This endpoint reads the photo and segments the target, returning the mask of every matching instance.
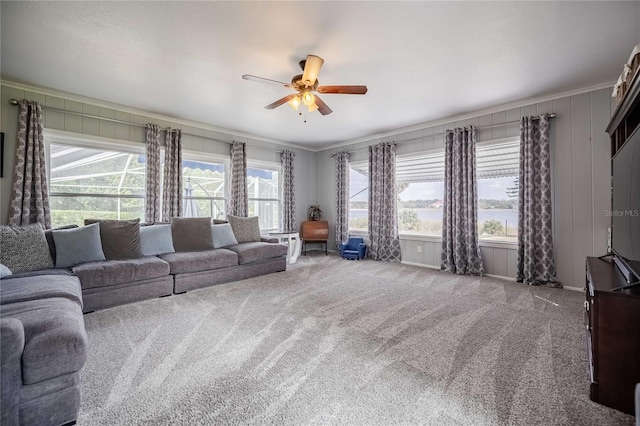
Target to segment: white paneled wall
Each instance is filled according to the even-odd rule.
[[[407,131],[315,153],[261,140],[237,136],[196,126],[190,126],[126,111],[77,101],[62,94],[57,96],[19,89],[12,86],[1,85],[1,123],[5,138],[5,178],[0,179],[1,221],[6,222],[11,184],[11,175],[17,127],[17,108],[10,106],[7,100],[28,98],[59,109],[81,112],[142,124],[152,122],[164,127],[171,126],[195,135],[184,135],[184,150],[228,156],[229,144],[206,139],[211,138],[223,141],[239,140],[254,145],[275,150],[290,149],[296,152],[295,174],[297,218],[298,222],[305,220],[307,206],[316,201],[321,205],[325,219],[330,222],[330,247],[335,248],[335,164],[331,154],[340,150],[352,150],[351,161],[367,160],[367,146],[384,141],[398,142],[398,154],[408,154],[444,148],[444,130],[473,124],[477,126],[502,125],[478,130],[479,142],[519,135],[519,124],[505,124],[526,115],[555,112],[558,117],[552,121],[551,132],[554,190],[554,239],[558,277],[565,286],[580,287],[584,286],[584,262],[586,256],[605,254],[607,246],[607,229],[610,223],[604,212],[610,208],[610,163],[608,138],[604,130],[615,107],[608,88],[471,117],[463,120],[455,120],[417,130]],[[117,139],[135,144],[144,142],[144,129],[137,127],[47,110],[45,114],[45,127],[53,129]],[[402,237],[403,259],[408,262],[439,267],[440,243],[420,238]],[[488,273],[510,277],[515,275],[515,247],[493,245],[482,245],[481,252]],[[247,151],[250,159],[279,162],[279,153],[249,147]]]
[[[610,158],[608,137],[605,130],[615,106],[610,98],[611,88],[597,90],[500,111],[408,132],[403,132],[317,153],[317,192],[318,200],[328,213],[326,219],[335,224],[335,190],[334,161],[329,155],[340,150],[352,151],[351,161],[367,160],[366,146],[385,141],[395,141],[398,145],[397,154],[408,154],[443,148],[444,142],[443,132],[447,129],[469,125],[484,126],[499,125],[478,130],[478,140],[480,142],[519,135],[519,124],[502,124],[520,120],[521,116],[555,112],[558,116],[551,123],[551,134],[554,192],[554,241],[558,278],[566,287],[584,287],[584,263],[587,256],[606,254],[607,245],[607,229],[610,223],[604,212],[610,208]],[[487,273],[511,278],[515,277],[517,255],[515,246],[481,243],[481,252]],[[403,260],[410,263],[439,267],[440,243],[429,240],[402,236],[401,240]]]
[[[13,169],[18,108],[9,104],[10,98],[35,100],[46,106],[73,112],[81,112],[102,117],[112,118],[138,124],[154,123],[162,127],[179,128],[190,135],[183,135],[183,151],[201,154],[211,154],[225,157],[229,155],[229,142],[235,140],[248,143],[247,154],[248,159],[280,163],[280,155],[278,151],[286,149],[296,152],[295,169],[296,201],[297,219],[299,223],[305,219],[307,206],[315,200],[315,192],[316,156],[314,152],[290,147],[257,139],[242,137],[201,127],[186,125],[174,122],[169,118],[163,119],[127,112],[125,107],[121,110],[68,99],[62,93],[57,97],[35,91],[24,90],[8,85],[1,85],[1,104],[2,130],[5,134],[5,177],[0,180],[0,198],[1,202],[0,221],[6,224],[11,186],[11,174]],[[114,139],[133,144],[144,144],[145,128],[117,123],[55,111],[44,110],[44,128]],[[266,149],[259,149],[251,146],[258,146]]]

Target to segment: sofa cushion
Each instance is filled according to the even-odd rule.
[[[66,298],[76,303],[82,308],[82,297],[80,283],[79,279],[72,275],[32,275],[2,280],[0,284],[0,304],[14,303],[56,297]]]
[[[100,236],[99,224],[94,224],[72,229],[53,230],[53,236],[56,247],[56,260],[55,264],[56,268],[68,268],[83,262],[101,261],[105,259],[101,243]]]
[[[52,269],[46,269],[34,271],[24,272],[16,274],[12,274],[11,279],[16,278],[30,277],[34,276],[49,275],[57,275],[74,276],[70,269],[62,268],[55,269],[51,268]]]
[[[226,247],[226,249],[237,253],[238,257],[238,262],[240,265],[259,261],[265,259],[286,256],[287,252],[287,248],[285,245],[262,242],[248,242]]]
[[[136,259],[142,257],[142,252],[141,248],[139,219],[131,220],[107,220],[85,219],[84,223],[87,225],[99,222],[101,242],[104,254],[107,260],[113,260]]]
[[[141,226],[140,231],[140,239],[142,252],[144,256],[150,256],[176,252],[175,251],[172,240],[172,233],[170,224]]]
[[[13,273],[17,273],[49,268],[53,267],[53,261],[51,257],[42,226],[38,224],[23,226],[0,226],[0,240],[2,244],[0,252],[0,263],[4,264]]]
[[[217,269],[234,266],[238,266],[238,256],[234,252],[224,249],[211,250],[195,252],[178,252],[159,256],[164,260],[170,264],[171,274],[176,274],[197,272]]]
[[[156,257],[142,257],[144,258],[125,260],[112,260],[100,262],[90,262],[77,265],[71,269],[79,278],[83,289],[102,287],[161,277],[169,275],[169,265],[162,260]]]
[[[22,358],[22,379],[24,384],[29,385],[79,371],[84,365],[87,355],[87,337],[84,325],[82,310],[77,303],[66,298],[51,298],[6,304],[2,306],[2,318],[12,318],[21,321],[24,328],[25,343]]]
[[[234,235],[233,229],[231,228],[230,224],[227,223],[223,224],[215,224],[211,226],[212,231],[213,243],[215,248],[222,248],[231,245],[239,244],[238,243]]]
[[[233,230],[236,239],[238,243],[249,242],[259,242],[261,239],[259,225],[259,220],[257,216],[249,217],[240,217],[228,215],[227,218]]]
[[[171,222],[173,243],[176,252],[189,252],[206,250],[210,250],[214,248],[211,229],[211,220],[209,217],[187,218],[180,218],[174,217]]]

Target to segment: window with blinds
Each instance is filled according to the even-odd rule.
[[[418,234],[436,236],[442,236],[442,218],[444,191],[444,151],[407,156],[400,156],[396,158],[396,179],[398,198],[398,224],[400,233],[409,234]]]
[[[487,240],[517,242],[518,220],[518,182],[520,145],[518,138],[507,142],[481,144],[476,147],[476,166],[478,201],[478,230],[480,239]]]
[[[519,139],[512,140],[480,143],[476,149],[476,170],[478,194],[478,231],[480,239],[516,242],[517,231],[518,172],[519,168]],[[417,234],[435,236],[442,236],[442,218],[444,194],[444,150],[396,157],[396,179],[398,198],[398,217],[399,231],[404,234]],[[350,164],[350,230],[366,230],[368,183],[368,165],[364,163]]]

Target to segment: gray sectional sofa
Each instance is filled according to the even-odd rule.
[[[32,274],[23,274],[1,280],[0,293],[0,337],[1,411],[0,425],[61,425],[75,421],[80,404],[79,373],[86,360],[88,347],[82,311],[83,306],[80,281],[68,271],[47,270]]]
[[[200,231],[184,232],[192,223],[182,223],[183,230],[171,225],[175,250],[168,249],[153,242],[136,258],[93,260],[66,267],[47,268],[3,277],[0,281],[0,319],[1,425],[62,425],[76,421],[80,401],[79,375],[87,356],[87,337],[84,326],[83,313],[147,299],[177,294],[203,287],[285,270],[287,248],[273,240],[256,237],[255,233],[249,238],[254,241],[238,242],[233,236],[229,238],[227,225],[222,247],[216,248],[216,227],[209,231],[209,237],[199,242],[193,239],[203,238],[202,227],[207,217],[199,222]],[[47,231],[49,262],[64,265],[69,262],[56,243],[68,240],[83,242],[69,229],[55,231]],[[102,238],[103,254],[124,244],[116,239],[115,247],[104,246],[109,237],[105,233]],[[81,258],[96,247],[76,247]],[[159,228],[149,228],[144,234],[156,233]],[[169,252],[147,255],[155,250]]]

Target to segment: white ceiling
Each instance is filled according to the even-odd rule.
[[[640,2],[170,2],[1,2],[1,78],[52,88],[243,133],[293,143],[313,149],[513,101],[581,88],[616,80],[634,45],[640,42]],[[370,91],[365,95],[323,95],[323,99],[334,111],[332,115],[308,114],[307,123],[286,105],[270,111],[262,107],[290,93],[287,89],[241,80],[245,73],[287,82],[299,72],[298,61],[313,53],[326,59],[319,76],[320,84],[366,84]]]

